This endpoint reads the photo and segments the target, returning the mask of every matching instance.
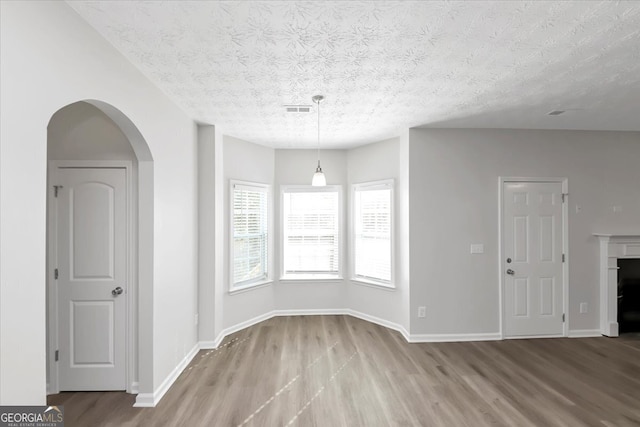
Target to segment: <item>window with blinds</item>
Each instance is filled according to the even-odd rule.
[[[231,273],[232,283],[231,290],[246,287],[266,281],[269,277],[268,261],[269,253],[268,197],[269,187],[265,185],[234,182],[232,181],[230,198],[232,202],[231,225],[232,247]]]
[[[333,278],[340,276],[340,227],[339,223],[340,195],[340,188],[335,186],[328,186],[321,189],[290,187],[283,188],[282,196],[283,218],[283,278],[306,278],[310,279]]]
[[[353,271],[354,279],[368,281],[386,286],[392,286],[392,270],[393,190],[393,181],[383,181],[381,182],[354,185],[353,190]]]

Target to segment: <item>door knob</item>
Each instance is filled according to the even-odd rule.
[[[112,295],[115,296],[119,295],[123,293],[123,289],[119,286],[112,290]]]
[[[514,275],[515,274],[514,270],[510,269],[507,269],[506,273],[510,275]]]

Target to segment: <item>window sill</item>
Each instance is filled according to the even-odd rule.
[[[240,287],[236,287],[229,290],[229,294],[231,295],[235,295],[241,293],[264,287],[273,283],[273,280],[269,279],[270,280],[267,280],[242,286]]]
[[[295,282],[304,283],[334,283],[343,282],[345,278],[338,276],[334,276],[300,275],[290,275],[288,276],[284,276],[280,278],[281,282],[291,283]]]
[[[378,282],[361,278],[350,278],[351,282],[358,285],[370,287],[380,289],[387,291],[395,291],[397,288],[392,284],[385,284]]]

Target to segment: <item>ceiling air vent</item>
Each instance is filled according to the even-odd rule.
[[[309,105],[286,105],[284,106],[285,108],[287,113],[307,113],[311,112],[311,106]]]

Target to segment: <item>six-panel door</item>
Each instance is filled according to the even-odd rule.
[[[504,280],[504,337],[563,335],[563,290],[562,249],[563,224],[562,217],[562,184],[551,182],[505,182],[503,189],[503,257],[502,261]]]

